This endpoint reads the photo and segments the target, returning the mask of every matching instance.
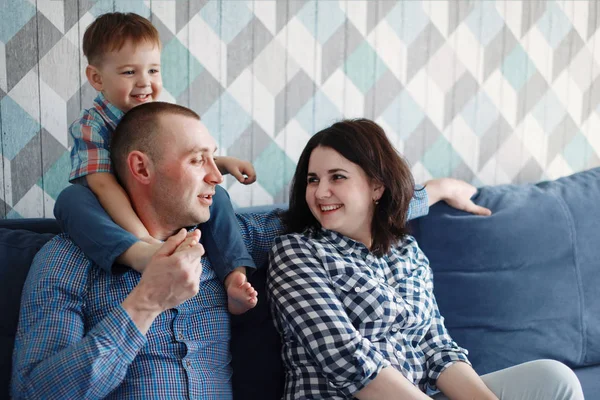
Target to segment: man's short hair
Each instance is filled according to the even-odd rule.
[[[129,39],[136,45],[146,42],[153,44],[161,48],[159,33],[149,20],[134,13],[125,13],[115,12],[102,15],[89,25],[84,34],[83,41],[83,53],[87,58],[90,65],[100,65],[103,57],[106,53],[120,50]]]
[[[144,153],[149,156],[153,162],[158,162],[161,158],[161,152],[160,141],[157,140],[160,133],[161,125],[160,120],[162,116],[169,115],[179,115],[195,119],[200,121],[200,116],[193,111],[185,107],[170,103],[162,102],[150,102],[133,108],[125,114],[117,126],[113,135],[111,142],[111,160],[115,174],[124,186],[126,186],[127,160],[129,153],[136,150]]]

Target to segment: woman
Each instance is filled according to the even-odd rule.
[[[312,137],[300,157],[292,184],[289,209],[283,217],[288,234],[278,238],[272,250],[268,286],[268,291],[277,326],[283,340],[283,356],[286,369],[285,399],[427,399],[430,394],[435,398],[472,399],[518,398],[529,399],[584,399],[576,374],[561,363],[547,360],[528,363],[481,377],[470,366],[466,351],[454,342],[445,328],[433,294],[432,273],[427,259],[406,229],[407,212],[414,186],[410,169],[397,153],[380,127],[372,121],[361,119],[339,122]]]

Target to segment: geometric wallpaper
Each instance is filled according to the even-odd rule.
[[[85,78],[86,61],[81,52],[81,40],[86,27],[100,14],[113,11],[132,11],[150,19],[160,32],[162,43],[163,100],[187,106],[199,113],[218,143],[221,155],[231,155],[253,161],[259,181],[246,187],[229,178],[224,182],[237,206],[286,202],[288,185],[300,152],[311,135],[335,120],[346,117],[366,117],[378,121],[410,164],[417,183],[433,177],[452,176],[480,185],[529,182],[550,179],[600,165],[600,1],[383,1],[331,0],[291,1],[195,0],[185,1],[97,0],[0,0],[0,218],[50,217],[57,194],[68,184],[70,141],[67,128],[83,108],[89,107],[95,95]]]

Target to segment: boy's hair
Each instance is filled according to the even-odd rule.
[[[380,257],[388,252],[393,244],[407,234],[406,224],[410,202],[414,193],[414,183],[411,171],[408,165],[395,149],[380,126],[368,119],[353,119],[340,121],[314,135],[308,142],[300,156],[294,176],[291,182],[289,208],[283,215],[284,224],[287,232],[302,232],[308,229],[317,229],[322,227],[310,210],[306,201],[307,176],[310,157],[316,147],[325,147],[333,149],[346,159],[362,168],[369,178],[384,185],[385,189],[375,208],[371,230],[373,241],[371,251]]]
[[[87,57],[89,65],[97,65],[102,62],[102,58],[106,53],[120,50],[125,44],[127,40],[131,40],[136,45],[144,42],[148,42],[157,45],[160,49],[161,45],[159,34],[157,30],[148,19],[133,13],[125,13],[115,12],[102,15],[89,25],[84,34],[83,41],[83,53]]]
[[[156,163],[161,160],[161,154],[160,141],[156,139],[159,136],[162,125],[160,121],[161,117],[165,115],[180,115],[195,119],[200,120],[200,116],[192,110],[185,107],[170,103],[162,102],[152,102],[139,105],[133,108],[125,114],[118,124],[112,137],[111,142],[111,159],[115,175],[127,191],[126,179],[127,163],[127,158],[130,152],[137,150],[147,154],[152,161]]]

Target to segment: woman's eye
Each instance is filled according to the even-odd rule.
[[[318,182],[318,179],[314,177],[310,177],[307,179],[307,183],[309,184],[313,183]]]
[[[345,179],[346,177],[342,175],[336,174],[332,176],[333,180],[336,180]]]

